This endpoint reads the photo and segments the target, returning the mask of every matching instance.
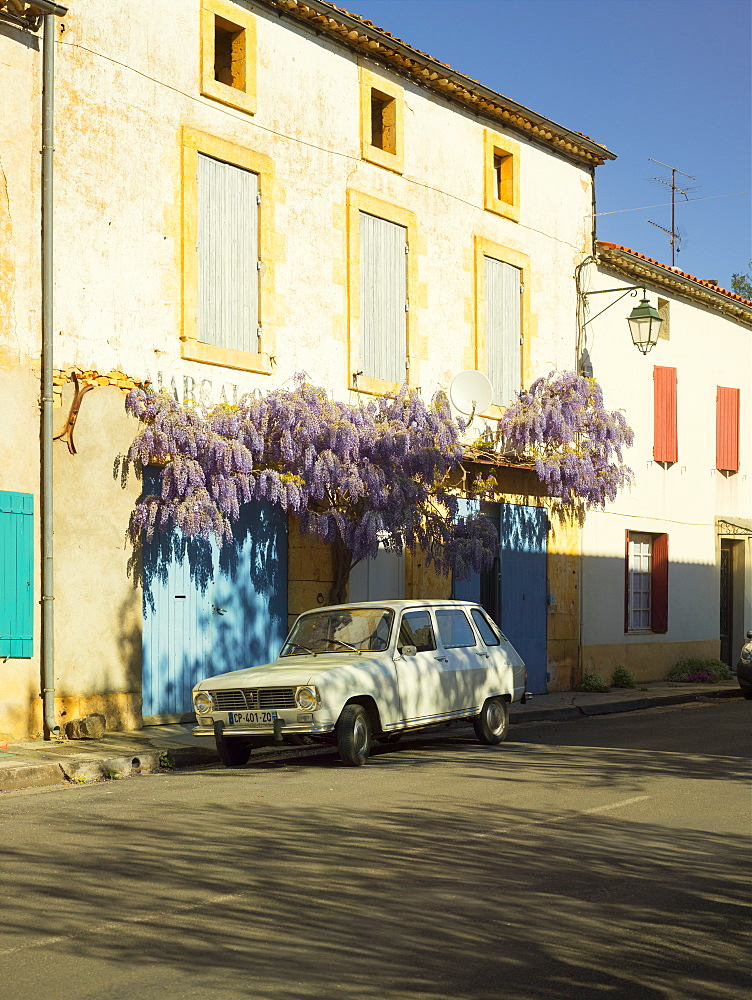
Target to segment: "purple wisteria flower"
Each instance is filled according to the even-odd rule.
[[[216,537],[219,542],[232,542],[232,526],[239,516],[240,505],[252,500],[272,502],[298,517],[301,529],[334,544],[345,580],[355,562],[376,555],[381,544],[394,551],[421,549],[427,564],[461,577],[489,567],[499,547],[496,530],[484,515],[460,516],[458,498],[445,484],[461,480],[463,422],[452,417],[446,394],[438,391],[427,405],[417,390],[404,385],[396,395],[353,404],[331,399],[327,392],[297,375],[293,389],[277,389],[261,400],[247,395],[236,405],[222,404],[212,409],[181,405],[169,394],[133,389],[126,406],[143,424],[126,457],[137,468],[158,469],[159,488],[142,494],[132,514],[129,530],[133,542],[177,526],[187,537]],[[465,494],[481,499],[492,498],[491,484],[478,479],[469,484]]]
[[[621,489],[633,482],[633,472],[622,462],[622,449],[633,444],[633,433],[621,412],[607,410],[604,405],[602,389],[594,379],[570,372],[552,373],[536,380],[501,417],[499,428],[502,451],[534,460],[537,474],[551,496],[556,498],[564,511],[580,513],[593,507],[604,508],[607,502],[613,502]]]

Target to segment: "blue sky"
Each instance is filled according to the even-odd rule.
[[[540,114],[607,146],[619,158],[596,169],[597,210],[598,216],[598,239],[620,243],[665,263],[671,264],[669,237],[647,221],[671,228],[670,189],[652,178],[670,179],[670,170],[650,161],[651,157],[691,174],[696,180],[677,176],[677,182],[693,186],[689,199],[701,199],[677,208],[677,223],[686,233],[675,266],[700,277],[715,279],[728,289],[732,272],[745,272],[752,252],[752,57],[752,3],[748,0],[339,0],[339,5],[381,27],[419,49]]]

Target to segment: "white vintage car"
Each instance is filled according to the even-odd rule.
[[[526,668],[516,650],[479,605],[461,601],[402,600],[332,606],[305,613],[298,618],[274,663],[242,669],[201,680],[192,691],[198,724],[194,736],[215,738],[220,758],[227,767],[246,764],[253,748],[307,737],[336,744],[343,763],[354,767],[366,762],[372,741],[393,742],[405,731],[469,718],[481,743],[498,745],[507,735],[509,702],[526,701]]]

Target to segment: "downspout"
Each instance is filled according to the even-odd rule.
[[[59,735],[60,728],[54,717],[54,616],[53,612],[54,590],[53,567],[53,276],[53,182],[54,122],[54,70],[55,16],[65,16],[67,9],[56,4],[42,2],[36,5],[43,11],[42,90],[42,129],[41,198],[42,220],[41,243],[42,343],[41,456],[41,500],[42,514],[41,539],[41,668],[44,733],[46,739]]]

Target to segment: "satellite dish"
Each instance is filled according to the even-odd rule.
[[[477,412],[483,413],[491,403],[493,392],[492,384],[484,373],[474,370],[467,370],[459,373],[453,378],[449,388],[449,397],[452,404],[460,413],[471,415]]]

